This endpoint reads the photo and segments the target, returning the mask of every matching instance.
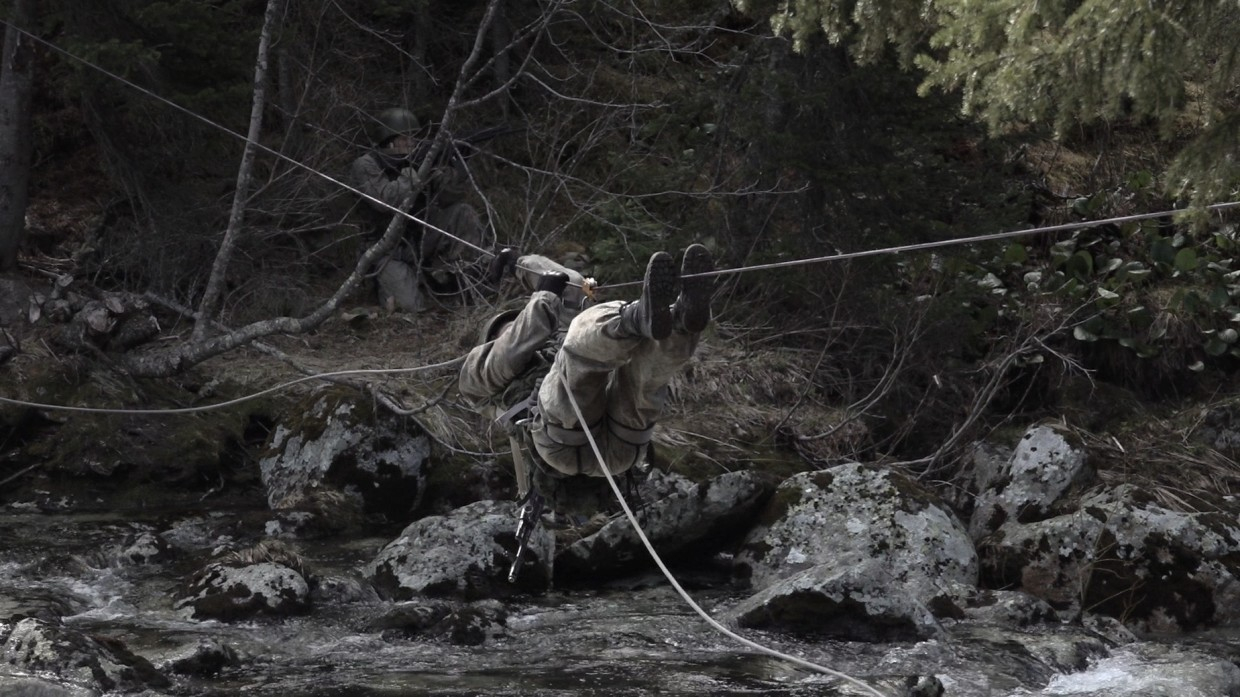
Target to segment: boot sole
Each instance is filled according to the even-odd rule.
[[[714,270],[712,254],[701,244],[693,244],[685,250],[681,271],[681,288],[680,295],[676,302],[676,309],[681,326],[686,332],[697,333],[705,330],[711,319],[710,304],[714,288],[714,276],[701,276],[690,278],[685,276],[710,273]]]
[[[644,281],[642,300],[649,312],[650,323],[648,336],[652,339],[659,340],[668,338],[673,330],[672,307],[680,290],[679,275],[673,257],[665,252],[656,252],[651,258],[648,264]]]

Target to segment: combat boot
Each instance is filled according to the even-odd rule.
[[[680,292],[672,311],[674,323],[677,329],[687,333],[699,333],[707,327],[711,319],[711,311],[710,304],[714,289],[714,276],[709,275],[714,269],[712,256],[707,248],[699,244],[693,244],[684,251],[680,275]]]
[[[620,330],[630,336],[640,336],[656,340],[666,339],[672,333],[672,303],[676,300],[680,283],[674,259],[670,254],[660,251],[652,255],[648,263],[644,279],[641,299],[627,304],[620,309],[621,319]]]

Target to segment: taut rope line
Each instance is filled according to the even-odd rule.
[[[966,237],[829,255],[727,269],[722,269],[696,274],[685,274],[684,278],[732,275],[751,271],[768,270],[889,254],[893,254],[981,242],[1009,239],[1036,234],[1056,232],[1106,225],[1168,217],[1187,211],[1180,209],[1114,217],[1106,219],[1085,221]],[[1217,211],[1240,207],[1240,201],[1206,205],[1205,210]],[[612,284],[599,284],[599,288],[616,288],[640,285],[642,280]]]
[[[170,100],[98,65],[76,55],[32,33],[1,18],[0,23],[11,27],[37,42],[66,57],[101,73],[196,120],[243,141],[249,142],[248,137]],[[334,184],[411,221],[422,225],[461,243],[487,256],[494,256],[494,253],[448,232],[410,213],[367,194],[352,186],[324,172],[314,168],[259,142],[253,142],[254,147]]]
[[[1157,212],[1070,223],[982,235],[868,250],[712,271],[685,277],[699,277],[733,275],[751,271],[768,270],[865,257],[914,251],[1005,239],[1038,234],[1167,217],[1186,211],[1168,210]],[[10,26],[37,42],[66,57],[101,73],[186,115],[243,141],[249,141],[248,137],[176,103],[98,65],[76,55],[22,28],[0,18],[0,23]],[[255,147],[397,214],[455,240],[487,257],[495,257],[495,253],[459,237],[399,208],[388,204],[334,177],[260,143],[254,142]],[[1240,201],[1206,205],[1205,209],[1214,211],[1240,207]],[[611,284],[598,283],[593,288],[619,288],[639,285],[641,280]]]
[[[791,662],[799,666],[845,680],[857,686],[876,697],[889,697],[868,684],[839,671],[800,658],[757,643],[739,635],[726,627],[709,615],[683,588],[662,560],[645,534],[610,471],[592,434],[589,429],[584,429],[585,435],[603,473],[616,499],[619,503],[633,528],[653,560],[675,590],[697,614],[713,628],[727,636],[753,649],[774,657]],[[565,390],[579,424],[584,424],[586,421],[571,391]]]

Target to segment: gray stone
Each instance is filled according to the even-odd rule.
[[[36,674],[52,674],[79,687],[106,692],[134,692],[150,687],[168,686],[168,680],[145,659],[132,653],[118,640],[89,636],[71,628],[33,618],[24,618],[11,625],[0,622],[0,664],[9,664]]]
[[[774,487],[769,479],[755,472],[745,471],[725,474],[686,489],[670,488],[670,495],[647,504],[635,513],[641,529],[660,555],[669,558],[685,553],[692,554],[720,548],[739,534],[754,515],[757,507],[769,497]],[[592,580],[621,573],[642,570],[652,566],[653,562],[627,516],[619,516],[591,535],[570,545],[555,557],[555,571],[559,579],[587,578]]]
[[[798,474],[782,483],[766,506],[759,523],[747,535],[736,558],[737,572],[759,590],[820,564],[838,565],[841,559],[882,558],[895,575],[887,583],[901,583],[919,578],[975,585],[979,566],[975,549],[962,524],[937,498],[904,475],[851,463],[822,471]]]
[[[282,564],[269,561],[240,566],[232,566],[217,562],[209,564],[194,576],[181,596],[173,606],[178,609],[187,609],[196,618],[211,618],[229,621],[248,618],[258,614],[281,616],[303,613],[309,606],[309,584],[300,572]]]
[[[372,407],[366,400],[336,393],[315,397],[295,424],[278,424],[272,435],[259,464],[269,504],[273,510],[311,509],[330,519],[353,515],[346,500],[331,494],[338,491],[345,498],[359,502],[364,512],[383,515],[394,520],[406,520],[420,503],[426,484],[426,464],[430,451],[430,439],[415,422]]]
[[[1165,509],[1128,485],[1084,499],[1079,512],[1034,523],[1006,523],[982,547],[987,586],[1013,586],[1047,601],[1070,615],[1086,608],[1095,613],[1121,618],[1129,627],[1144,631],[1173,632],[1240,623],[1240,525],[1235,518],[1215,513],[1187,513]]]
[[[382,596],[389,599],[408,600],[420,595],[457,597],[471,600],[545,591],[551,584],[555,537],[542,525],[537,526],[531,535],[524,564],[515,583],[509,583],[507,577],[516,547],[515,534],[518,518],[518,506],[512,501],[480,501],[460,508],[446,515],[425,517],[407,526],[398,537],[383,548],[364,572]]]
[[[1071,487],[1089,476],[1085,449],[1072,442],[1070,434],[1053,424],[1040,424],[1028,429],[1012,454],[997,472],[983,466],[974,471],[979,496],[969,526],[973,539],[979,539],[1008,521],[1032,522],[1047,517],[1051,508]],[[975,460],[975,465],[996,462],[992,459]]]

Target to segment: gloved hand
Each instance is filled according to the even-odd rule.
[[[498,252],[493,258],[488,266],[487,277],[488,282],[494,285],[499,283],[505,275],[514,271],[515,269],[518,256],[517,250],[509,247],[505,247]]]

